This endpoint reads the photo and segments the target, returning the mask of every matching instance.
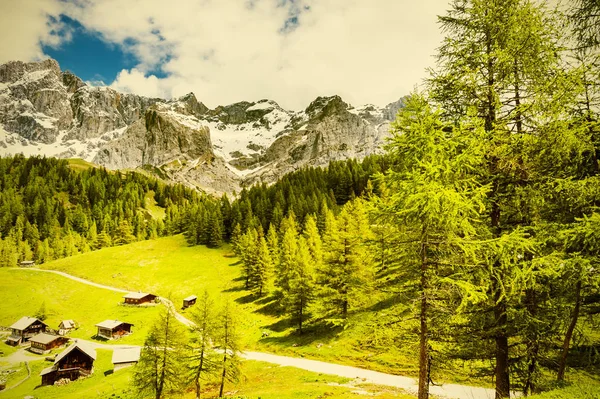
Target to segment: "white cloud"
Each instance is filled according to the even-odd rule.
[[[347,102],[357,105],[368,102],[383,105],[408,93],[426,76],[425,68],[434,64],[432,56],[441,39],[435,15],[444,13],[448,0],[430,0],[422,2],[407,0],[144,0],[72,0],[62,4],[65,13],[90,30],[99,32],[106,41],[120,45],[140,60],[134,69],[121,71],[111,87],[144,95],[165,97],[178,96],[194,91],[200,101],[211,107],[243,100],[273,99],[286,108],[302,109],[318,95],[340,94]],[[288,23],[287,34],[282,33],[286,20],[295,15],[299,24]],[[165,78],[157,78],[152,72],[160,69],[169,75]]]
[[[61,10],[61,6],[57,1],[51,0],[1,0],[0,5],[0,14],[2,18],[0,25],[0,63],[15,60],[29,61],[44,58],[41,45],[58,46],[61,42],[70,40],[70,33],[58,20]]]

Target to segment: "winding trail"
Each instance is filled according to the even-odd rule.
[[[408,377],[383,373],[365,369],[308,359],[277,355],[267,353],[248,351],[241,354],[242,358],[249,360],[261,361],[279,365],[299,368],[308,371],[362,380],[361,382],[394,387],[403,389],[410,393],[416,394],[418,388],[416,379]],[[493,399],[496,392],[492,389],[456,384],[430,385],[430,394],[450,399]],[[59,271],[35,268],[15,268],[12,270],[29,270],[57,274],[78,282],[100,288],[122,293],[131,292],[123,289],[100,284]],[[193,322],[177,312],[173,302],[165,298],[159,297],[161,302],[174,313],[177,320],[188,327],[195,326]],[[98,343],[92,341],[82,340],[96,348],[111,349],[127,347],[136,347],[136,345],[110,345]],[[511,397],[521,396],[513,392]]]

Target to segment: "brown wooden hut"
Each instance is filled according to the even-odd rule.
[[[106,320],[102,322],[95,325],[98,329],[97,336],[102,338],[109,339],[119,338],[124,335],[130,334],[133,324],[120,321],[116,320]]]
[[[6,343],[15,346],[23,343],[27,341],[32,337],[40,333],[45,331],[48,326],[42,321],[36,318],[32,317],[25,316],[10,326],[11,332],[10,336],[7,338]]]
[[[42,385],[51,385],[58,380],[66,378],[72,381],[84,376],[90,375],[93,371],[93,364],[96,359],[96,350],[83,343],[79,342],[70,346],[57,356],[52,367],[45,368],[40,374],[42,378]]]
[[[65,335],[69,333],[72,330],[76,328],[76,323],[72,320],[63,320],[59,325],[59,334],[61,335]]]
[[[29,260],[23,260],[25,261],[21,261],[19,265],[21,267],[34,267],[35,265],[35,261]]]
[[[45,354],[54,348],[61,346],[68,342],[69,340],[68,338],[56,335],[53,335],[45,333],[40,333],[29,339],[29,341],[31,344],[30,351],[40,354]]]
[[[191,295],[184,299],[183,300],[183,307],[184,309],[194,305],[196,303],[197,297],[196,295]]]
[[[146,293],[141,293],[131,292],[124,296],[124,303],[126,304],[139,305],[145,303],[149,303],[154,302],[157,297],[157,296],[152,294]]]

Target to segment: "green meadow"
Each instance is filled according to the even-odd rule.
[[[247,348],[291,355],[298,355],[399,374],[415,375],[417,370],[413,354],[416,346],[392,347],[383,343],[388,341],[377,328],[379,318],[395,312],[393,301],[382,308],[382,312],[365,311],[350,315],[349,329],[333,328],[320,325],[308,326],[305,333],[300,335],[295,332],[295,328],[279,312],[276,297],[257,298],[245,290],[238,261],[227,246],[217,249],[211,249],[204,246],[188,246],[183,236],[179,235],[108,248],[46,263],[43,268],[61,271],[99,283],[133,291],[143,291],[171,298],[179,308],[184,298],[192,294],[200,295],[205,289],[215,298],[226,296],[238,303],[244,327],[244,342]],[[457,374],[452,379],[456,382],[466,381]],[[262,332],[268,332],[268,337],[262,338]],[[189,309],[182,314],[190,313]]]
[[[159,306],[144,307],[122,306],[123,294],[89,286],[55,274],[18,269],[9,269],[1,268],[0,273],[0,325],[8,327],[23,316],[34,316],[43,304],[46,310],[47,318],[45,322],[52,328],[57,329],[61,320],[68,319],[73,319],[79,324],[79,328],[70,333],[70,337],[92,340],[97,331],[95,324],[107,319],[115,319],[124,321],[134,324],[133,334],[115,341],[110,341],[106,343],[131,344],[143,344],[146,335],[159,310]],[[2,349],[7,355],[15,349],[3,344]]]

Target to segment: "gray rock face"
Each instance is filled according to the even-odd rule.
[[[167,100],[120,93],[108,87],[91,87],[71,72],[62,72],[56,60],[47,60],[33,63],[11,62],[0,66],[0,155],[19,152],[64,157],[80,157],[113,169],[133,169],[142,167],[156,171],[160,175],[209,192],[230,192],[256,182],[272,182],[289,172],[306,165],[322,166],[333,160],[360,158],[380,152],[389,130],[389,124],[404,103],[403,97],[383,108],[370,105],[354,108],[338,96],[318,97],[303,111],[295,112],[283,109],[274,101],[265,99],[255,102],[245,101],[209,109],[191,93],[177,99]]]
[[[55,141],[59,131],[68,127],[72,118],[72,112],[68,101],[66,88],[62,83],[62,73],[56,61],[52,60],[46,60],[39,63],[10,62],[0,66],[0,123],[3,123],[6,129],[20,134],[24,138],[48,144]]]

